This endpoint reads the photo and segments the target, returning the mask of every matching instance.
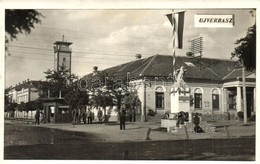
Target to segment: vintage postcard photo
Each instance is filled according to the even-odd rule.
[[[257,104],[256,81],[256,16],[258,11],[256,7],[240,8],[205,8],[199,7],[193,8],[173,7],[160,8],[88,8],[84,9],[36,8],[4,8],[4,53],[4,103],[2,112],[3,118],[3,160],[170,160],[193,161],[256,161],[256,108]]]

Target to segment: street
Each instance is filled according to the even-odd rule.
[[[21,126],[13,124],[5,124],[4,134],[4,159],[72,159],[85,160],[83,159],[102,160],[120,160],[124,159],[131,160],[222,160],[229,161],[227,160],[251,161],[255,160],[255,137],[224,139],[210,139],[188,140],[158,141],[123,142],[106,142],[100,139],[96,136],[89,133],[73,132],[30,126]]]

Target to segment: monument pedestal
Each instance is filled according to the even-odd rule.
[[[190,112],[190,88],[186,88],[182,90],[179,88],[178,87],[175,91],[173,88],[171,95],[171,113],[177,113],[182,111],[185,112]]]

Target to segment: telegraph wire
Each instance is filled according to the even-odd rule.
[[[8,57],[14,58],[18,58],[28,60],[26,59],[31,60],[39,60],[43,61],[41,60],[49,61],[53,61],[54,63],[54,60],[52,59],[48,59],[44,58],[46,59],[40,58],[33,58],[27,57],[13,56],[14,55]],[[111,64],[111,62],[106,63],[94,62],[89,62],[85,61],[87,62],[75,61],[72,60],[71,62],[78,63],[84,63],[99,64]]]
[[[87,52],[86,50],[86,52],[82,51],[73,51],[72,49],[72,53],[78,53],[83,54],[81,53],[87,54],[91,54],[104,55],[117,56],[128,57],[133,57],[128,55],[126,56],[126,55],[121,55],[116,53],[121,53],[121,52],[112,52],[98,51],[90,52],[92,51]],[[46,51],[53,52],[53,49],[42,48],[36,47],[28,46],[12,45],[14,44],[8,46],[13,47],[22,48],[29,49],[42,50]],[[122,52],[122,53],[123,54],[130,54],[134,55],[135,53],[126,52]],[[153,54],[149,54],[147,55],[151,55]],[[99,52],[101,53],[98,53]]]
[[[99,58],[100,57],[82,56],[76,56],[72,54],[72,58],[78,58],[93,59],[93,60],[98,59],[112,60],[116,60],[125,61],[130,59],[121,59],[107,58],[103,57]],[[11,53],[19,53],[19,54],[23,53],[23,55],[37,55],[48,56],[53,58],[53,54],[49,55],[51,54],[45,54],[37,52],[33,52],[29,51],[31,52],[21,51],[15,51],[13,50],[9,53],[13,54]]]

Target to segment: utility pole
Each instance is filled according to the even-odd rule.
[[[242,59],[242,75],[243,89],[243,106],[244,110],[243,108],[244,114],[243,113],[244,116],[244,125],[248,124],[247,123],[247,107],[246,92],[245,77],[245,69],[244,62]]]
[[[146,79],[144,76],[143,87],[143,98],[142,107],[141,120],[142,122],[146,122],[147,121],[146,114]]]

